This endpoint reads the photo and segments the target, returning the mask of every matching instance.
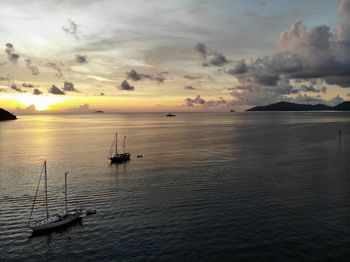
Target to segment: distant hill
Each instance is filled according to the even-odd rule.
[[[350,101],[347,101],[343,102],[337,105],[333,108],[333,110],[342,111],[350,111]]]
[[[0,121],[13,120],[17,119],[17,117],[9,112],[1,108],[0,109]]]
[[[334,107],[329,106],[321,104],[312,105],[306,104],[301,104],[286,102],[280,102],[264,106],[258,106],[251,108],[245,111],[322,111],[331,110],[346,111],[350,111],[350,102],[348,101],[340,104]]]

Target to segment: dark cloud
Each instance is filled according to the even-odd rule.
[[[202,63],[203,68],[204,67],[213,66],[221,67],[228,63],[230,63],[230,60],[228,59],[222,54],[218,52],[214,51],[208,51],[208,49],[205,44],[201,43],[197,43],[194,49],[197,52],[202,56],[200,57],[206,61]]]
[[[233,75],[237,75],[246,73],[248,68],[247,67],[246,62],[245,64],[245,60],[239,60],[241,61],[237,61],[234,67],[228,70],[227,73]]]
[[[133,68],[131,71],[127,72],[126,71],[126,76],[127,80],[137,81],[142,80],[145,76],[144,74],[136,72]]]
[[[71,20],[68,20],[68,24],[67,26],[63,26],[62,29],[64,32],[72,36],[77,40],[79,40],[83,35],[78,25],[78,24]]]
[[[142,73],[138,73],[136,70],[132,69],[131,71],[127,72],[126,73],[126,79],[129,80],[134,81],[138,81],[144,79],[148,79],[155,82],[160,83],[164,82],[166,79],[165,75],[169,73],[165,71],[162,72],[157,75],[146,74]]]
[[[26,59],[25,61],[27,68],[31,71],[33,75],[38,75],[40,73],[38,67],[37,67],[34,65],[32,63],[30,59]]]
[[[75,87],[73,83],[72,82],[64,81],[64,85],[63,90],[69,92],[79,92]]]
[[[35,88],[33,91],[33,95],[42,95],[43,94],[39,89]]]
[[[52,62],[48,62],[46,65],[47,67],[52,69],[56,72],[55,75],[56,76],[60,78],[63,76],[62,70],[61,69],[57,64]]]
[[[335,76],[325,77],[324,79],[327,84],[336,85],[345,88],[350,87],[350,75],[348,76]]]
[[[61,90],[61,89],[54,85],[51,85],[53,86],[49,88],[49,93],[57,95],[65,95],[65,92]]]
[[[194,48],[194,50],[198,52],[204,60],[205,59],[207,58],[208,51],[206,45],[203,43],[197,43]]]
[[[223,54],[217,52],[213,52],[209,57],[209,61],[208,64],[211,65],[220,67],[230,62]]]
[[[7,43],[6,46],[5,51],[7,55],[8,61],[14,64],[17,64],[17,62],[20,56],[15,51],[13,44],[9,43]]]
[[[77,54],[76,57],[76,62],[82,64],[88,63],[87,56]]]
[[[184,77],[185,79],[194,80],[198,80],[202,78],[201,76],[195,76],[189,75],[185,75]]]
[[[11,84],[10,88],[16,91],[17,92],[21,92],[19,93],[25,92],[23,90],[14,83],[12,84]]]
[[[135,89],[133,85],[132,87],[128,82],[129,81],[125,80],[117,87],[121,90],[132,91]]]
[[[23,82],[22,87],[28,88],[32,88],[35,86],[29,83],[24,83]]]
[[[184,86],[184,89],[189,90],[198,90],[192,86]]]
[[[211,107],[223,106],[230,105],[226,100],[221,97],[220,97],[216,100],[207,100],[203,99],[200,95],[197,95],[194,99],[188,98],[187,98],[184,100],[185,104],[185,106],[192,107],[198,105],[200,106]]]

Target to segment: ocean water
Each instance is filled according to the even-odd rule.
[[[343,112],[247,112],[243,113],[180,113],[174,118],[168,118],[161,114],[110,114],[23,116],[18,121],[0,122],[0,261],[237,261],[350,261],[350,114]],[[51,214],[64,208],[64,172],[69,171],[68,184],[69,208],[95,208],[98,214],[85,217],[82,222],[63,231],[33,238],[27,225],[35,190],[44,159],[48,162],[49,207]],[[132,154],[132,160],[125,164],[110,166],[107,156],[117,130],[122,144],[122,136],[127,135],[127,151]],[[41,187],[38,206],[34,209],[34,219],[45,217]],[[338,137],[339,129],[342,133],[340,144]],[[141,153],[144,158],[135,158]]]

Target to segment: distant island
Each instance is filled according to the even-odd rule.
[[[350,101],[345,101],[333,107],[322,104],[311,105],[307,104],[301,104],[286,102],[280,102],[264,106],[258,106],[245,110],[248,111],[329,111],[333,110],[340,111],[350,111]]]
[[[14,120],[18,118],[17,117],[9,112],[1,108],[0,109],[0,121]]]
[[[230,112],[235,112],[235,110],[233,109],[231,109]]]
[[[104,111],[100,110],[98,110],[93,113],[104,113]]]

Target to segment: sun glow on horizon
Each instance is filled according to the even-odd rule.
[[[45,110],[49,110],[52,106],[62,102],[66,99],[63,97],[61,97],[49,95],[45,95],[39,96],[27,94],[21,94],[19,95],[13,95],[9,98],[14,100],[26,107],[33,105],[35,106],[36,110],[40,111]]]

